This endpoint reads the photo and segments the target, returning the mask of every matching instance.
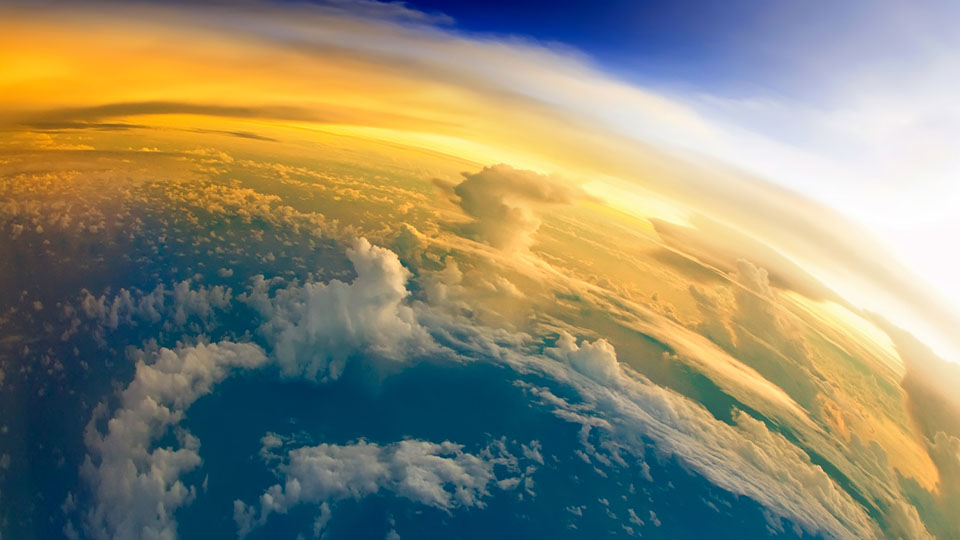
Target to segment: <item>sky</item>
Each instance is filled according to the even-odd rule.
[[[413,0],[409,7],[449,15],[453,26],[470,32],[499,34],[562,44],[584,53],[590,61],[619,78],[646,86],[687,104],[741,138],[753,135],[773,144],[769,157],[727,148],[717,155],[838,210],[875,231],[911,268],[960,305],[960,257],[949,246],[960,231],[960,151],[960,109],[952,98],[960,88],[960,63],[955,25],[960,19],[960,4],[931,0],[917,1],[768,2],[759,0],[705,2],[701,0],[580,2],[574,0],[534,2]]]
[[[196,114],[335,127],[342,132],[416,144],[484,164],[501,162],[589,182],[597,195],[622,204],[624,191],[649,214],[661,195],[687,207],[651,214],[657,219],[698,212],[783,253],[859,307],[879,312],[915,332],[945,356],[960,358],[953,330],[960,322],[960,258],[951,247],[960,228],[959,152],[953,151],[960,136],[960,107],[953,98],[960,89],[953,25],[959,9],[943,2],[834,2],[828,7],[808,2],[607,2],[598,7],[584,3],[411,2],[406,4],[337,0],[317,6],[294,3],[247,2],[239,5],[143,3],[77,6],[52,2],[47,16],[10,12],[25,22],[7,29],[0,99],[9,104],[0,121],[106,121],[145,115]],[[270,53],[268,77],[260,59]]]
[[[960,108],[953,98],[960,89],[960,42],[954,29],[960,18],[960,4],[933,0],[917,1],[768,2],[757,0],[734,0],[728,2],[629,0],[594,3],[572,1],[546,2],[413,0],[409,7],[451,16],[450,26],[479,34],[490,33],[566,46],[581,52],[600,69],[686,104],[729,135],[730,143],[709,148],[693,137],[690,146],[836,209],[871,231],[911,269],[955,305],[960,305],[960,257],[952,246],[960,230]]]

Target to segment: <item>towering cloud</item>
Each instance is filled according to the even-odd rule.
[[[604,339],[599,339],[594,342],[584,341],[578,345],[574,337],[567,332],[563,332],[557,342],[555,347],[546,349],[545,354],[569,365],[579,372],[603,384],[616,385],[621,374],[615,351],[612,345]]]
[[[384,248],[373,246],[365,239],[360,239],[346,252],[358,275],[351,284],[336,280],[327,283],[311,283],[279,289],[271,298],[263,281],[242,299],[260,312],[263,322],[259,330],[272,347],[272,354],[285,375],[315,380],[330,380],[339,378],[350,359],[360,355],[397,362],[434,349],[436,345],[418,322],[412,309],[403,303],[409,293],[405,287],[410,273],[402,266],[394,253]]]
[[[535,208],[537,204],[569,204],[578,198],[587,197],[581,190],[532,171],[518,170],[502,163],[491,167],[487,167],[476,173],[463,173],[464,181],[452,187],[440,184],[458,197],[460,208],[474,220],[462,228],[465,235],[487,243],[499,249],[510,251],[527,248],[533,241],[532,237],[542,223],[536,215]]]

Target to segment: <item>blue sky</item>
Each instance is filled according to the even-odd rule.
[[[714,82],[718,79],[736,80],[720,66],[736,71],[746,67],[745,58],[733,58],[731,45],[738,32],[749,29],[754,14],[743,1],[709,4],[687,0],[672,2],[650,1],[620,1],[593,3],[573,0],[517,2],[499,0],[454,2],[443,0],[417,0],[408,4],[420,10],[442,12],[454,18],[458,27],[470,31],[530,37],[546,42],[556,42],[572,46],[589,54],[596,62],[629,78],[654,81],[667,77],[680,81]],[[763,51],[756,51],[755,57],[763,57]]]
[[[579,0],[534,0],[521,2],[505,0],[410,0],[406,5],[424,11],[449,15],[457,28],[468,31],[527,37],[571,46],[588,54],[595,62],[629,80],[658,85],[670,85],[689,88],[708,87],[713,92],[737,95],[751,95],[763,91],[793,95],[816,93],[823,95],[827,89],[842,84],[836,72],[841,66],[855,72],[917,55],[920,41],[934,42],[948,36],[960,10],[960,4],[930,0],[921,2],[849,0],[822,2],[744,0],[606,0],[598,3]],[[830,58],[819,56],[829,48]],[[816,81],[803,79],[815,74]]]

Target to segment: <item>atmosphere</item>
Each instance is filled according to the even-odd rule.
[[[957,305],[960,301],[960,260],[953,250],[943,249],[960,230],[960,189],[955,181],[960,162],[955,146],[960,134],[960,112],[953,97],[960,89],[960,73],[955,55],[960,46],[955,27],[960,18],[960,5],[952,2],[840,1],[826,7],[817,3],[748,1],[606,2],[597,6],[576,2],[450,2],[426,0],[409,3],[430,13],[445,13],[453,18],[447,24],[475,35],[489,33],[505,39],[535,40],[546,46],[577,53],[612,76],[648,88],[686,105],[717,126],[729,141],[721,147],[706,147],[700,139],[685,139],[691,149],[717,153],[717,157],[834,208],[869,228],[911,269]]]
[[[136,539],[215,538],[699,538],[960,539],[960,254],[960,104],[960,7],[951,2],[843,1],[831,3],[735,1],[487,2],[336,0],[325,2],[0,2],[0,538]]]

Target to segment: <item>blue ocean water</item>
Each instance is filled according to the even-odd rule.
[[[533,473],[533,495],[520,488],[509,491],[491,490],[484,509],[460,508],[447,513],[386,493],[332,504],[333,517],[325,531],[326,538],[383,539],[391,529],[408,538],[589,538],[632,535],[654,538],[732,538],[777,536],[813,538],[796,530],[788,520],[766,520],[763,508],[751,500],[719,489],[672,458],[661,458],[650,441],[638,463],[597,469],[578,457],[580,426],[557,417],[513,382],[520,378],[510,368],[480,363],[466,365],[425,362],[378,382],[356,368],[334,383],[316,384],[254,374],[236,377],[221,384],[214,393],[199,400],[190,410],[185,426],[200,439],[204,466],[186,479],[200,485],[206,476],[207,487],[190,506],[177,513],[183,538],[231,538],[236,535],[231,513],[235,498],[252,504],[268,486],[281,482],[258,457],[261,437],[268,432],[299,439],[304,445],[353,443],[360,439],[384,445],[408,438],[439,442],[447,440],[463,444],[465,452],[478,452],[493,440],[504,438],[508,449],[519,456],[521,443],[540,442],[545,463]],[[255,529],[250,538],[312,537],[312,523],[320,509],[303,505],[285,515],[273,514],[263,528]],[[642,527],[630,522],[630,510],[645,523]],[[546,380],[535,380],[536,385],[558,386]]]

